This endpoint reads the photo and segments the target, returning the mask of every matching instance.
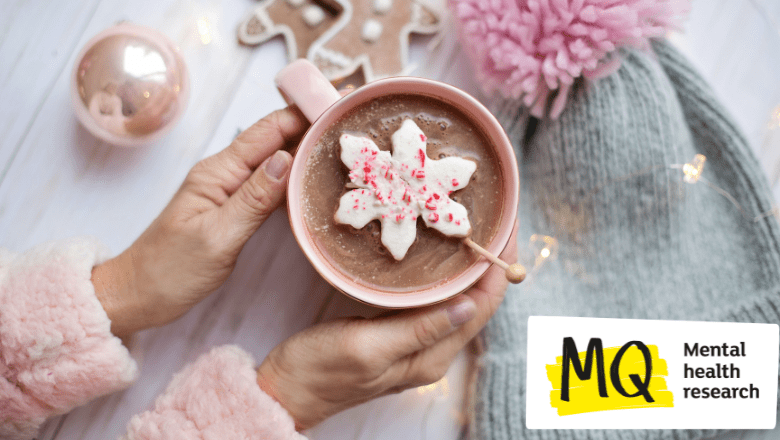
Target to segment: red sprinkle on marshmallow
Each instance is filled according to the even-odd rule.
[[[435,223],[436,222],[439,220],[439,214],[437,213],[431,213],[428,218],[429,220],[430,221]]]

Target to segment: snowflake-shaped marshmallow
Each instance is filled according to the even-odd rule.
[[[379,150],[375,143],[368,138],[345,133],[340,137],[341,160],[350,169],[349,178],[355,188],[342,196],[335,217],[336,223],[347,224],[359,229],[375,219],[379,219],[381,223],[381,241],[397,261],[403,259],[416,236],[417,217],[422,217],[426,226],[433,228],[448,236],[465,237],[472,231],[465,207],[449,198],[451,192],[464,188],[476,169],[476,162],[457,157],[448,157],[438,160],[431,160],[426,153],[426,137],[418,126],[410,119],[406,119],[399,130],[392,135],[393,154]]]

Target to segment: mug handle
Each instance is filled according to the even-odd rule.
[[[277,73],[275,80],[277,87],[285,100],[289,104],[296,104],[311,124],[318,119],[328,108],[342,97],[336,89],[314,64],[305,59],[299,59],[294,61]]]

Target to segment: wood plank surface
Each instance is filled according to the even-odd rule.
[[[19,252],[43,241],[84,234],[97,236],[116,254],[129,245],[164,207],[194,162],[227,146],[237,132],[283,104],[272,83],[273,76],[286,62],[285,46],[279,38],[255,49],[236,44],[235,27],[256,2],[249,0],[78,0],[56,3],[45,0],[5,0],[0,3],[0,147],[0,245]],[[261,359],[281,340],[314,323],[341,316],[373,314],[377,312],[332,291],[313,271],[291,236],[285,213],[279,211],[249,240],[229,281],[177,323],[138,334],[132,349],[142,366],[142,376],[132,388],[98,400],[48,422],[39,438],[76,440],[117,438],[132,415],[148,408],[178,370],[213,346],[235,342]],[[69,77],[77,52],[95,34],[122,19],[161,30],[179,46],[189,67],[192,86],[189,108],[170,135],[149,146],[136,149],[117,149],[95,139],[79,126],[70,107]],[[745,131],[780,198],[780,23],[780,2],[773,0],[695,0],[685,33],[672,37],[704,74]],[[311,439],[460,439],[464,434],[467,377],[473,364],[467,352],[461,353],[444,380],[434,385],[379,399],[341,413],[306,433]],[[432,39],[420,39],[410,53],[418,69],[411,74],[444,80],[476,95],[490,106],[491,100],[481,95],[468,62],[450,26],[434,50],[427,50]],[[723,439],[766,440],[780,437],[780,430],[724,433]],[[210,44],[203,44],[197,30],[198,19],[208,21],[213,34]]]

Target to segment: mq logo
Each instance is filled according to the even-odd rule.
[[[559,416],[601,411],[636,408],[673,407],[673,393],[666,389],[667,364],[665,360],[659,357],[658,347],[654,345],[646,345],[640,341],[630,341],[620,347],[611,347],[604,349],[601,338],[591,338],[585,351],[579,353],[572,337],[564,337],[562,356],[556,358],[556,363],[546,365],[547,375],[553,389],[550,394],[551,406],[557,410]],[[607,365],[609,369],[608,381],[606,372]],[[594,357],[596,370],[594,375]]]

